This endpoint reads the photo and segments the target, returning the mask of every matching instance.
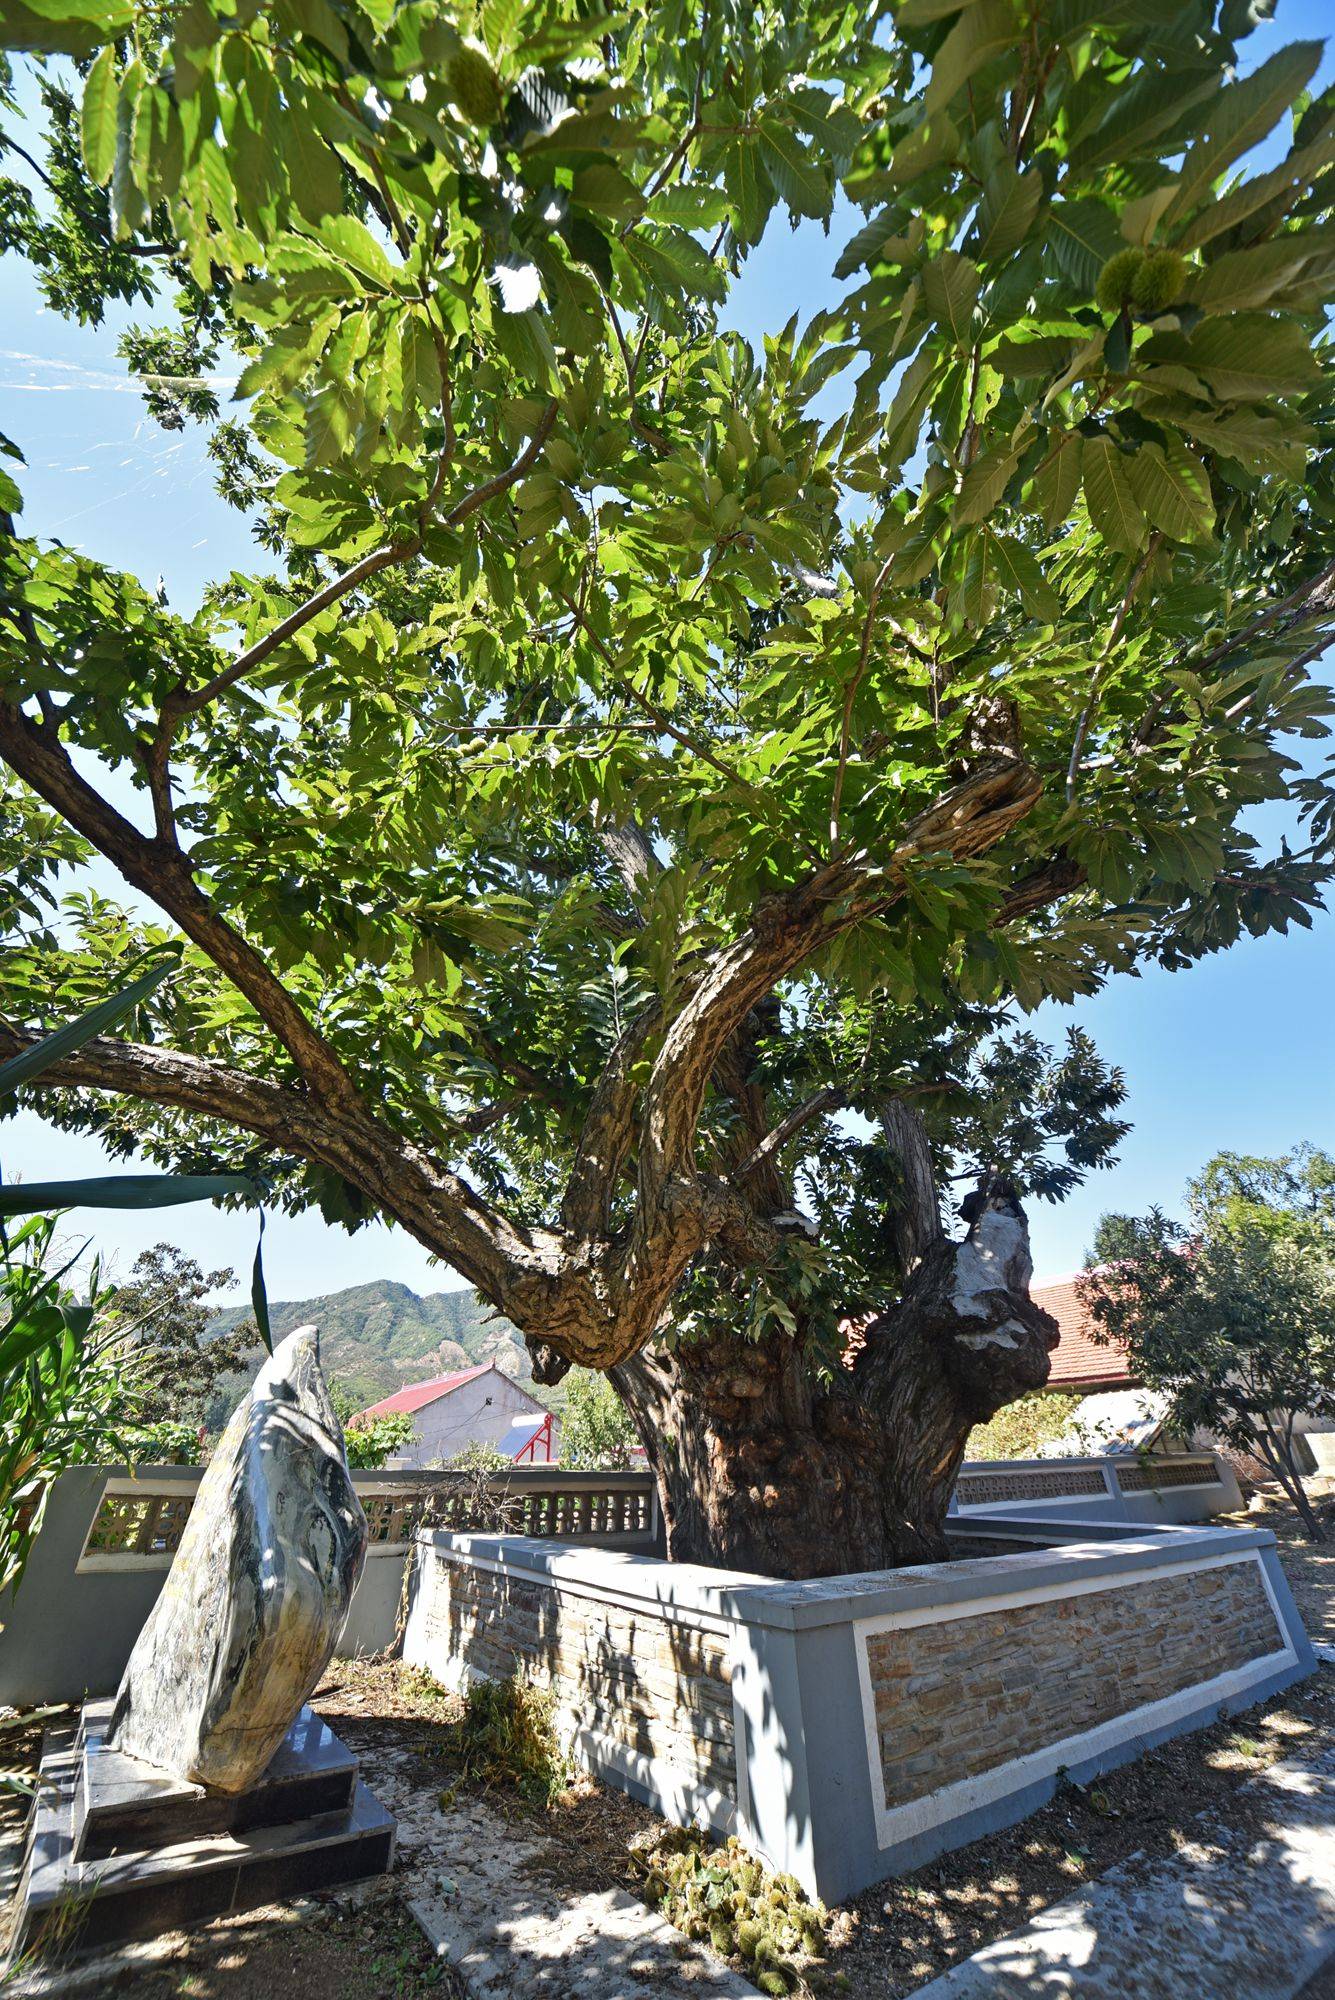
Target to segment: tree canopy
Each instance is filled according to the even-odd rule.
[[[1307,1145],[1277,1159],[1218,1154],[1188,1186],[1186,1226],[1155,1210],[1141,1218],[1118,1216],[1112,1259],[1083,1275],[1079,1285],[1097,1330],[1126,1344],[1138,1379],[1169,1396],[1168,1422],[1188,1434],[1201,1427],[1267,1466],[1298,1508],[1312,1538],[1321,1539],[1321,1529],[1303,1488],[1295,1444],[1297,1418],[1330,1419],[1335,1406],[1335,1159]]]
[[[96,1043],[42,1081],[50,1114],[179,1166],[267,1167],[284,1197],[349,1221],[390,1213],[562,1358],[606,1368],[638,1351],[706,1249],[753,1274],[797,1260],[814,1286],[822,1253],[793,1192],[846,1218],[844,1290],[858,1290],[859,1175],[885,1171],[830,1134],[834,1110],[912,1103],[938,1119],[938,1160],[1022,1167],[1054,1192],[1115,1144],[1120,1085],[1081,1041],[1054,1059],[1012,1028],[1013,1016],[1153,960],[1179,967],[1244,935],[1308,922],[1332,868],[1330,786],[1295,773],[1289,739],[1319,733],[1329,700],[1308,673],[1335,619],[1330,346],[1335,102],[1309,93],[1321,46],[1297,42],[1246,69],[1252,10],[1237,0],[995,0],[668,6],[306,0],[148,8],[130,0],[33,0],[6,10],[11,43],[38,65],[40,138],[7,110],[0,226],[61,312],[95,321],[112,298],[153,308],[124,346],[159,422],[205,426],[223,494],[255,519],[256,567],[217,578],[197,611],[21,525],[22,457],[8,459],[0,655],[6,1011],[0,1051],[92,996],[145,940],[183,939],[181,971],[140,1013],[140,1040]],[[729,287],[768,226],[845,223],[836,302],[749,345],[724,324]],[[77,886],[94,853],[161,912],[151,921]],[[1282,851],[1260,853],[1240,816],[1264,799],[1293,807]]]

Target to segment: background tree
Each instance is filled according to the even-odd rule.
[[[1116,1145],[1120,1084],[1083,1042],[1051,1056],[1014,1019],[1151,959],[1169,966],[1309,916],[1330,871],[1330,790],[1295,774],[1288,739],[1320,731],[1326,701],[1307,673],[1335,618],[1327,343],[1335,150],[1331,95],[1309,98],[1320,45],[1296,44],[1238,75],[1251,10],[1227,0],[1158,11],[1055,0],[633,7],[605,18],[555,0],[468,9],[304,0],[170,12],[119,0],[33,0],[6,13],[15,45],[43,53],[44,132],[26,134],[2,222],[59,309],[94,318],[106,296],[150,298],[159,317],[127,341],[157,418],[205,425],[224,493],[252,513],[267,568],[219,579],[194,617],[88,556],[15,533],[2,556],[0,755],[8,766],[8,1048],[145,939],[183,937],[184,965],[126,1037],[88,1046],[42,1080],[49,1115],[161,1160],[266,1169],[279,1199],[349,1223],[391,1215],[522,1328],[548,1381],[572,1363],[611,1371],[658,1475],[673,1553],[799,1575],[934,1556],[969,1427],[1045,1380],[1054,1324],[1032,1306],[1022,1188],[1058,1193]],[[838,256],[839,302],[751,348],[719,325],[727,289],[772,217],[828,221],[842,195],[867,218]],[[140,901],[56,900],[69,867],[110,860]],[[1278,856],[1261,855],[1239,820],[1261,799],[1288,800],[1294,825]],[[944,1232],[941,1177],[980,1171],[961,1245]],[[223,418],[208,370],[226,348],[243,358],[235,411]],[[839,1318],[866,1315],[856,1359],[844,1366]]]
[[[136,1257],[128,1279],[115,1286],[107,1302],[108,1324],[125,1329],[125,1346],[137,1359],[136,1420],[146,1426],[177,1422],[194,1429],[206,1424],[216,1386],[241,1371],[252,1374],[264,1352],[254,1322],[248,1318],[227,1336],[209,1338],[207,1299],[232,1288],[235,1274],[229,1267],[205,1273],[198,1263],[170,1244],[160,1243]]]
[[[566,1399],[561,1413],[560,1458],[563,1465],[577,1469],[628,1469],[632,1464],[637,1438],[626,1407],[607,1378],[592,1371],[573,1369],[566,1378]]]
[[[348,1463],[354,1470],[379,1469],[414,1438],[415,1428],[412,1417],[398,1411],[375,1417],[361,1415],[362,1406],[339,1382],[333,1382],[330,1391],[333,1407],[343,1426]]]
[[[1189,1226],[1177,1225],[1157,1209],[1140,1219],[1119,1217],[1117,1257],[1084,1274],[1078,1285],[1098,1330],[1127,1344],[1135,1372],[1149,1389],[1167,1392],[1169,1425],[1187,1434],[1204,1428],[1267,1466],[1297,1509],[1312,1540],[1325,1539],[1294,1456],[1297,1418],[1335,1416],[1335,1160],[1307,1146],[1274,1160],[1219,1154],[1188,1187]]]

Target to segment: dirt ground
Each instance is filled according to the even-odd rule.
[[[1308,1541],[1292,1507],[1275,1488],[1259,1489],[1246,1512],[1226,1518],[1227,1524],[1263,1526],[1275,1534],[1282,1562],[1309,1637],[1316,1643],[1335,1644],[1335,1480],[1307,1481],[1308,1490],[1325,1525],[1328,1539],[1319,1545]]]
[[[1261,1809],[1245,1792],[1248,1778],[1296,1749],[1335,1738],[1335,1670],[1327,1668],[1270,1702],[1166,1745],[1083,1789],[1069,1784],[1023,1824],[974,1843],[907,1877],[880,1885],[833,1913],[831,1949],[812,1976],[811,1991],[852,1993],[860,2000],[902,2000],[920,1984],[1135,1853],[1169,1855],[1220,1815],[1236,1826]],[[354,1905],[338,1895],[228,1919],[164,1943],[166,1955],[101,1989],[134,2000],[272,2000],[413,2000],[429,1995],[455,2000],[462,1990],[420,1936],[391,1878]],[[451,1760],[448,1726],[458,1706],[423,1677],[392,1662],[334,1662],[314,1700],[351,1748],[372,1757],[379,1746],[410,1754],[426,1790],[446,1809],[460,1778]],[[633,1835],[656,1824],[654,1814],[621,1795],[582,1778],[545,1811],[491,1791],[488,1798],[521,1824],[537,1813],[560,1854],[558,1882],[573,1893],[628,1883],[627,1848]],[[1311,1637],[1335,1643],[1335,1493],[1320,1500],[1330,1542],[1309,1545],[1283,1503],[1265,1495],[1238,1521],[1271,1528]],[[33,1756],[40,1731],[5,1739],[7,1763]],[[1314,1983],[1307,2000],[1335,2000],[1335,1980],[1329,1990]],[[15,1809],[0,1798],[0,1834]]]

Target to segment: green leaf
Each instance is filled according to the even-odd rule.
[[[296,106],[282,122],[282,145],[294,202],[307,221],[317,224],[340,209],[342,201],[342,178],[338,158],[311,121]]]
[[[1204,197],[1223,172],[1264,137],[1309,83],[1321,61],[1324,45],[1321,41],[1296,42],[1279,50],[1249,76],[1225,87],[1216,97],[1211,107],[1205,134],[1188,149],[1179,174],[1178,191],[1165,215],[1167,225],[1182,217]]]
[[[971,245],[972,253],[983,262],[1009,257],[1025,240],[1036,216],[1043,192],[1042,178],[1035,169],[1019,174],[1008,159],[1003,159],[987,178],[975,225],[976,239]]]
[[[1288,417],[1243,409],[1216,414],[1182,405],[1154,411],[1158,420],[1175,425],[1207,448],[1259,473],[1273,473],[1284,479],[1301,480],[1306,471],[1309,452],[1317,442],[1313,427]]]
[[[970,525],[982,520],[996,508],[1018,461],[1018,452],[996,448],[985,452],[967,469],[955,505],[953,519],[957,527]]]
[[[1178,362],[1201,377],[1221,401],[1254,401],[1316,388],[1323,374],[1304,328],[1294,320],[1280,320],[1261,313],[1238,313],[1229,318],[1207,318],[1188,338],[1178,334],[1156,335],[1137,356],[1148,362]]]
[[[1029,614],[1045,624],[1055,624],[1062,615],[1061,601],[1044,576],[1037,558],[1030,549],[1013,537],[996,534],[989,529],[996,566],[996,575],[1001,587],[1018,595]]]
[[[1072,201],[1057,201],[1052,204],[1045,219],[1044,240],[1048,255],[1060,274],[1083,295],[1092,297],[1101,271],[1110,258],[1125,247],[1115,215],[1102,201],[1091,198]]]
[[[921,121],[896,145],[883,176],[871,176],[869,186],[876,192],[906,186],[954,158],[962,143],[958,126],[946,111],[938,110],[929,117]]]
[[[580,206],[618,222],[637,215],[644,209],[644,201],[641,192],[620,167],[609,161],[596,161],[575,171],[571,192],[572,200]],[[657,220],[661,214],[656,203],[653,212]]]
[[[319,239],[337,256],[354,269],[387,290],[391,288],[395,277],[395,270],[385,250],[364,224],[351,215],[335,215],[326,217],[319,227]]]
[[[262,1249],[265,1224],[265,1214],[262,1205],[258,1213],[258,1230],[256,1250],[252,1268],[251,1291],[252,1309],[258,1330],[267,1350],[273,1353],[273,1343],[262,1258]]]
[[[1121,234],[1131,245],[1148,246],[1153,240],[1159,221],[1175,194],[1177,182],[1169,182],[1127,203],[1121,212],[1120,223]]]
[[[972,343],[973,317],[979,294],[981,281],[979,271],[971,259],[953,251],[945,251],[939,257],[924,265],[921,274],[923,298],[934,319],[948,331],[958,346],[967,347]]]
[[[90,68],[85,85],[81,111],[81,143],[84,161],[92,181],[103,187],[110,181],[116,154],[118,86],[114,48],[110,45],[102,49]]]
[[[775,200],[775,186],[766,168],[759,141],[754,135],[746,134],[739,137],[723,156],[724,183],[734,212],[733,226],[739,242],[746,248],[759,242]]]
[[[1215,512],[1209,479],[1201,462],[1177,438],[1171,438],[1162,449],[1154,443],[1145,444],[1127,461],[1131,486],[1139,506],[1152,525],[1174,540],[1190,543],[1207,543],[1213,539]]]
[[[1054,374],[1070,362],[1075,350],[1073,337],[1061,335],[1041,335],[1032,339],[1003,338],[984,355],[987,364],[1002,374],[1019,378],[1028,377],[1038,378]]]
[[[762,158],[770,179],[781,197],[796,214],[823,220],[831,206],[831,191],[826,172],[810,147],[793,128],[773,117],[766,117],[757,127]]]
[[[844,279],[863,266],[869,267],[883,257],[887,261],[900,261],[910,255],[907,240],[896,234],[900,219],[894,208],[888,208],[873,218],[851,237],[836,262],[834,276]],[[898,257],[894,254],[897,249],[902,254]]]
[[[0,1187],[0,1216],[41,1214],[72,1207],[108,1209],[149,1210],[236,1195],[255,1198],[255,1184],[248,1176],[232,1174],[219,1175],[127,1174],[114,1176],[46,1182],[26,1182]]]
[[[148,203],[134,176],[133,145],[135,121],[145,74],[143,63],[136,59],[132,62],[121,80],[118,93],[116,147],[111,179],[111,202],[113,226],[116,237],[123,241],[131,237],[147,216]]]
[[[1294,231],[1268,241],[1222,254],[1201,271],[1193,273],[1183,295],[1183,301],[1210,313],[1230,312],[1263,306],[1297,279],[1311,260],[1330,256],[1315,230]]]
[[[1108,108],[1095,128],[1072,144],[1070,158],[1075,171],[1082,177],[1100,165],[1125,162],[1163,150],[1156,142],[1181,120],[1183,112],[1202,91],[1213,89],[1214,77],[1188,79],[1177,64],[1145,66],[1123,87],[1109,95]]]
[[[978,630],[988,623],[994,609],[1001,581],[998,571],[996,538],[983,526],[969,536],[961,578],[949,595],[948,609],[952,622],[962,622]]]
[[[1016,14],[1005,0],[973,0],[950,30],[934,58],[931,75],[923,100],[928,113],[947,105],[981,67],[1008,50],[1018,52],[1020,32]]]
[[[1239,187],[1206,205],[1180,232],[1176,246],[1183,251],[1196,248],[1243,223],[1276,197],[1315,179],[1335,158],[1335,125],[1330,131],[1307,147],[1291,153],[1280,166],[1242,183]]]
[[[151,994],[178,965],[180,957],[174,950],[169,958],[142,975],[129,986],[0,1066],[0,1099],[11,1094],[96,1036],[113,1026]]]
[[[960,12],[967,0],[900,0],[900,4],[894,10],[897,26],[906,27],[930,24]]]
[[[1147,523],[1132,485],[1127,460],[1107,436],[1085,439],[1082,457],[1082,470],[1085,494],[1092,522],[1109,548],[1135,554],[1143,546],[1148,534]]]

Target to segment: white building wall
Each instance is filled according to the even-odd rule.
[[[495,1444],[516,1418],[530,1413],[545,1414],[545,1406],[494,1367],[413,1413],[416,1436],[413,1442],[386,1463],[393,1468],[421,1468],[452,1458],[472,1443]]]

